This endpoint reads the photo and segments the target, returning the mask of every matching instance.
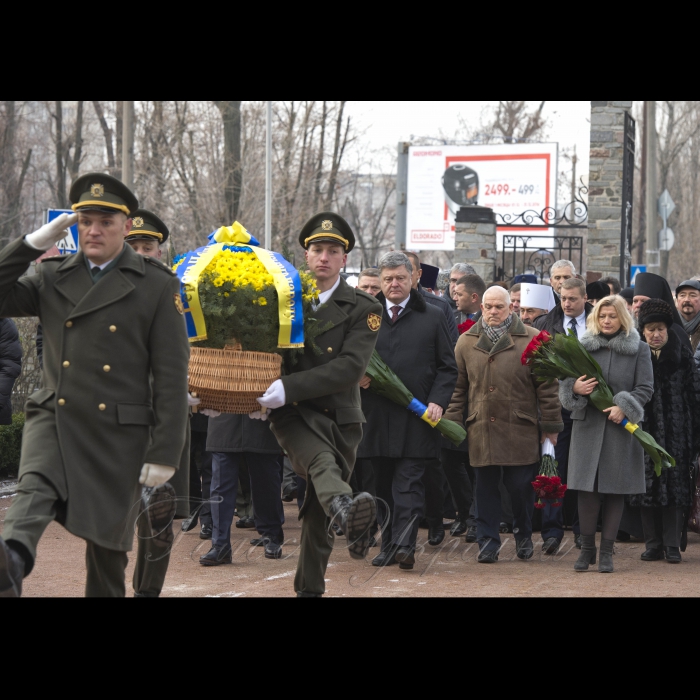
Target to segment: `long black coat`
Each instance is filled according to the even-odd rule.
[[[676,467],[663,469],[659,478],[653,471],[653,461],[645,454],[646,493],[629,497],[630,505],[659,507],[668,506],[686,507],[690,505],[692,492],[690,473],[692,463],[700,448],[700,374],[695,366],[692,352],[670,331],[668,343],[661,349],[659,359],[652,352],[652,360],[654,379],[654,391],[651,401],[645,406],[644,429],[676,459]]]
[[[229,414],[225,413],[217,417],[209,419],[206,448],[210,452],[222,452],[270,454],[281,454],[282,450],[270,428],[270,422],[252,419],[245,415]]]
[[[22,349],[16,325],[11,319],[0,319],[0,425],[7,425],[12,423],[12,392],[15,381],[21,372],[22,358]]]
[[[457,371],[453,344],[449,336],[444,315],[438,308],[427,304],[419,292],[412,290],[408,305],[393,325],[387,312],[385,296],[380,293],[376,299],[382,303],[383,319],[375,348],[386,364],[396,373],[416,399],[427,405],[432,402],[447,409],[457,380]],[[368,390],[363,390],[363,407],[366,412],[365,434],[358,452],[358,458],[380,457],[433,459],[439,456],[440,433],[406,409]]]

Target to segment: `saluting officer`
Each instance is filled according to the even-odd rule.
[[[189,460],[190,434],[188,425],[186,429],[186,440],[179,468],[170,481],[154,489],[149,498],[147,511],[138,518],[138,539],[137,556],[133,582],[135,597],[158,597],[161,593],[168,567],[172,543],[174,539],[173,518],[177,516],[184,517],[189,516]],[[145,257],[160,259],[162,255],[161,246],[169,239],[169,230],[162,220],[149,210],[139,208],[131,213],[133,225],[125,240],[135,252]],[[188,404],[197,405],[199,400],[188,397]]]
[[[323,331],[316,337],[316,343],[323,353],[317,354],[309,342],[298,362],[287,367],[285,376],[273,383],[259,402],[266,409],[275,409],[270,414],[272,430],[281,446],[287,453],[296,472],[307,481],[306,498],[298,516],[302,519],[301,546],[294,589],[299,597],[320,596],[325,592],[324,576],[335,538],[326,518],[338,525],[346,537],[351,558],[362,559],[367,555],[371,527],[375,521],[376,509],[374,498],[368,492],[353,496],[349,481],[354,465],[356,451],[362,436],[363,416],[358,386],[373,352],[381,322],[382,307],[372,296],[350,287],[339,275],[355,242],[352,230],[343,218],[333,212],[323,212],[312,217],[302,229],[299,240],[306,253],[309,270],[315,275],[320,292],[319,305],[314,315]],[[250,417],[262,417],[259,411]]]
[[[20,595],[22,580],[34,567],[37,543],[48,524],[55,519],[87,543],[87,596],[124,596],[124,573],[140,506],[141,484],[155,488],[170,479],[180,464],[187,423],[187,368],[189,349],[176,276],[159,261],[136,254],[123,240],[132,228],[131,214],[139,205],[134,195],[118,180],[97,172],[76,179],[69,193],[75,215],[64,215],[0,250],[0,316],[39,316],[44,328],[44,387],[28,398],[17,494],[5,520],[4,541],[0,538],[0,590],[6,595]],[[21,278],[28,264],[66,235],[65,228],[78,221],[80,252],[72,256],[44,260],[36,275]]]

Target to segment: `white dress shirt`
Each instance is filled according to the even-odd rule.
[[[318,301],[316,305],[314,305],[314,310],[319,306],[327,302],[330,298],[339,285],[341,277],[339,276],[335,283],[329,290],[319,293]]]
[[[579,340],[586,331],[586,315],[585,310],[580,316],[576,317],[576,330]],[[564,315],[565,322],[564,323],[564,328],[567,333],[571,326],[571,322],[572,318]]]
[[[385,301],[387,310],[391,316],[393,316],[391,310],[394,306],[398,306],[402,309],[397,313],[399,317],[403,311],[406,307],[410,299],[410,294],[403,302],[397,304],[387,299]]]

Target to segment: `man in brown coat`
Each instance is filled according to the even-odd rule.
[[[508,292],[500,287],[492,287],[483,294],[482,317],[468,332],[460,337],[455,350],[459,375],[446,418],[466,425],[468,433],[469,458],[476,475],[477,535],[480,551],[478,562],[493,563],[497,561],[500,544],[499,526],[501,502],[498,486],[502,467],[504,483],[512,499],[517,556],[522,560],[533,557],[532,530],[532,516],[534,508],[534,494],[531,484],[537,474],[540,456],[540,444],[547,436],[556,444],[557,435],[563,428],[557,383],[543,384],[535,380],[529,367],[521,365],[521,357],[528,344],[538,333],[537,329],[527,328],[514,313]]]

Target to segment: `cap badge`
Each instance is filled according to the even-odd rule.
[[[142,228],[144,225],[144,221],[142,217],[135,217],[133,220],[133,227],[136,228]]]
[[[104,196],[104,185],[99,183],[94,183],[91,187],[90,191],[92,196],[99,198]]]
[[[330,220],[324,220],[321,225],[322,230],[324,231],[328,231],[332,230],[333,226],[333,222]]]

